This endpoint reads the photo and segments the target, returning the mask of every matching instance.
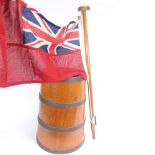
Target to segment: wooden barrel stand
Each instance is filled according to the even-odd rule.
[[[38,118],[38,122],[37,141],[40,147],[45,150],[52,153],[59,154],[63,153],[63,154],[72,152],[80,148],[84,142],[84,135],[85,113],[85,84],[86,84],[85,80],[84,80],[79,77],[74,77],[62,82],[51,83],[47,84],[42,84],[41,88],[40,97],[40,105]]]

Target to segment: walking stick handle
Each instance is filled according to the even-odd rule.
[[[79,8],[78,6],[78,11],[85,11],[90,10],[90,7],[88,6],[80,6]]]

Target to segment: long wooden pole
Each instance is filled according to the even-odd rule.
[[[87,25],[87,13],[86,15],[87,10],[90,10],[90,7],[88,6],[80,6],[78,9],[78,11],[81,11],[82,17],[83,29],[84,35],[84,39],[85,53],[85,57],[87,69],[88,75],[88,88],[89,100],[90,116],[91,129],[92,133],[92,138],[95,139],[95,133],[96,117],[94,111],[94,103],[93,96],[92,83],[91,70],[90,61],[89,46],[88,34]]]

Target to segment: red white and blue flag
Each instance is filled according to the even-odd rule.
[[[23,26],[23,35],[24,43],[27,47],[28,46],[36,48],[40,48],[44,50],[46,52],[50,54],[62,54],[68,52],[72,52],[80,49],[79,36],[78,22],[73,21],[68,24],[67,26],[61,27],[54,24],[48,20],[41,14],[36,10],[31,8],[24,7],[22,8]]]
[[[54,24],[45,18],[44,16],[34,9],[28,7],[25,3],[20,0],[0,0],[0,87],[6,87],[15,85],[20,84],[32,83],[36,83],[55,82],[64,80],[74,76],[80,76],[84,79],[86,79],[86,73],[83,65],[80,48],[78,22],[72,21],[68,25],[61,27]]]

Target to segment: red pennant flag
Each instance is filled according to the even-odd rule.
[[[86,74],[83,66],[79,43],[78,38],[78,24],[75,22],[70,22],[67,26],[61,27],[57,26],[48,20],[42,15],[34,9],[28,8],[26,4],[18,0],[0,0],[0,87],[6,87],[19,84],[34,83],[55,82],[64,80],[74,76],[80,76],[84,79],[86,79]]]

